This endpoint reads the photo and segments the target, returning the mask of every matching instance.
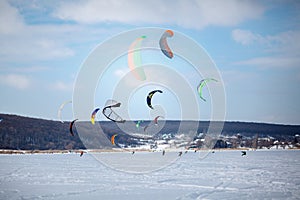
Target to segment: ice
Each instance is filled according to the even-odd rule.
[[[136,152],[132,156],[129,152],[107,153],[99,153],[94,155],[87,153],[81,157],[77,154],[54,154],[0,155],[0,199],[101,199],[105,200],[116,199],[128,200],[137,199],[153,200],[166,199],[178,200],[215,199],[299,199],[300,193],[300,151],[286,150],[248,151],[246,156],[241,156],[241,151],[217,151],[211,153],[203,159],[199,159],[199,155],[204,152],[189,152],[176,159],[172,163],[161,169],[152,172],[142,173],[132,173],[116,170],[120,164],[123,168],[127,162],[132,171],[135,164],[137,168],[142,165],[134,161],[140,156],[151,165],[148,159],[153,160],[157,156],[162,157],[161,153],[155,152]],[[110,155],[114,160],[109,162]],[[112,168],[107,166],[112,163]]]

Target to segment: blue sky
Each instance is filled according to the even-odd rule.
[[[207,51],[221,73],[226,91],[226,120],[233,121],[249,121],[288,124],[300,124],[300,11],[300,1],[273,0],[257,1],[213,1],[209,0],[199,1],[157,1],[98,1],[94,0],[80,1],[41,1],[0,0],[0,40],[1,44],[0,55],[0,112],[57,120],[58,107],[64,102],[72,99],[73,89],[76,78],[82,64],[86,58],[95,47],[112,36],[124,31],[144,27],[156,27],[170,29],[184,34],[193,39]],[[72,119],[72,105],[66,105],[63,112],[63,118],[67,120]]]

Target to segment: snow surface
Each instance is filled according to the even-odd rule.
[[[145,200],[162,199],[167,200],[218,199],[300,199],[300,151],[284,150],[270,150],[268,151],[247,151],[247,156],[241,156],[241,151],[216,151],[210,154],[203,159],[199,159],[199,153],[190,152],[184,153],[170,165],[154,172],[144,173],[131,173],[119,171],[106,166],[100,162],[90,153],[85,154],[81,157],[77,154],[54,154],[0,155],[0,199],[62,199],[67,200],[86,199],[109,200],[113,199],[126,200],[141,199]],[[153,153],[137,152],[133,154],[126,152],[113,154],[113,159],[119,158],[119,162],[132,163],[136,156],[143,155],[144,159],[151,159],[155,156],[163,157],[160,152]],[[105,153],[103,158],[108,159],[111,153]],[[112,164],[118,165],[117,161]]]

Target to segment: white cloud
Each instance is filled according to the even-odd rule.
[[[22,17],[19,14],[17,9],[9,5],[9,3],[5,1],[0,1],[0,34],[12,34],[16,33],[22,29],[24,25]]]
[[[197,19],[199,12],[203,13],[199,16],[203,19],[203,26],[210,25],[214,25],[229,26],[236,25],[246,20],[259,18],[263,13],[265,9],[262,5],[256,2],[252,1],[247,1],[231,0],[229,1],[208,0],[204,1],[196,1],[199,9],[194,13],[188,13],[191,18],[195,17]],[[186,2],[187,1],[181,1]]]
[[[50,70],[50,68],[49,67],[41,66],[23,66],[17,67],[7,66],[3,65],[2,67],[1,65],[0,72],[7,73],[23,73],[21,74],[28,73],[32,73],[46,71]]]
[[[151,1],[142,1],[138,0],[124,1],[117,0],[105,1],[92,0],[86,1],[79,1],[63,2],[53,15],[64,20],[71,20],[76,22],[89,24],[94,23],[101,23],[118,22],[128,24],[139,24],[143,23],[154,24],[167,24],[183,26],[183,27],[199,29],[209,25],[226,26],[233,26],[246,20],[259,18],[264,13],[264,7],[258,3],[253,1],[247,1],[229,0],[225,1],[199,0],[182,1],[184,0],[161,1],[157,0]]]
[[[248,45],[252,44],[256,42],[261,43],[263,43],[266,39],[261,36],[262,35],[252,33],[251,31],[247,30],[236,29],[232,31],[232,36],[235,41],[242,44],[243,45]]]
[[[237,65],[242,65],[257,66],[263,69],[272,68],[282,68],[286,69],[288,68],[299,67],[300,62],[300,58],[296,57],[288,57],[280,56],[282,57],[276,56],[270,56],[266,57],[257,57],[250,59],[242,61],[235,62],[234,64]]]
[[[126,69],[119,69],[115,71],[114,70],[114,74],[118,77],[120,78],[125,76],[129,71],[128,69],[124,70]]]
[[[66,39],[71,36],[69,34],[73,32],[78,29],[70,26],[56,25],[42,25],[38,24],[34,25],[30,25],[26,24],[24,19],[20,12],[22,8],[17,9],[17,8],[11,5],[6,1],[0,1],[0,41],[1,45],[0,52],[1,61],[10,61],[43,60],[48,59],[68,57],[74,55],[74,51],[70,48],[65,45]]]
[[[235,41],[240,44],[249,46],[252,45],[257,45],[261,51],[256,53],[268,53],[268,56],[255,57],[250,59],[236,62],[233,64],[242,65],[247,65],[258,66],[261,68],[284,68],[299,67],[300,61],[300,31],[288,31],[280,33],[273,35],[269,35],[263,36],[259,34],[256,34],[248,30],[236,29],[232,31],[232,36]]]
[[[65,46],[65,42],[59,35],[67,34],[62,26],[60,30],[60,33],[58,33],[51,31],[52,27],[48,26],[41,27],[43,26],[36,27],[28,26],[24,26],[22,32],[7,36],[3,35],[0,38],[1,45],[0,54],[2,57],[2,61],[8,61],[15,60],[19,61],[36,60],[41,60],[57,58],[62,58],[72,56],[76,53],[70,48]],[[48,33],[42,33],[48,29]],[[57,30],[60,27],[56,27]]]
[[[264,9],[260,4],[250,1],[238,1],[234,0],[222,1],[198,1],[194,0],[190,1],[135,1],[119,1],[115,0],[111,1],[82,1],[68,1],[51,4],[43,1],[26,3],[22,1],[0,1],[0,57],[2,62],[10,62],[13,60],[20,62],[48,60],[59,58],[59,59],[74,56],[76,53],[74,47],[87,42],[101,40],[112,32],[115,33],[119,32],[118,28],[112,28],[108,29],[79,24],[69,24],[61,23],[61,19],[89,24],[94,23],[103,23],[118,22],[128,24],[148,24],[159,25],[163,24],[178,25],[185,27],[198,29],[210,25],[215,25],[228,26],[237,24],[246,20],[258,18],[263,13]],[[34,18],[43,17],[40,21]]]
[[[58,2],[39,1],[35,2],[29,1],[0,1],[0,42],[1,46],[0,51],[0,62],[23,62],[21,63],[29,62],[50,60],[57,59],[62,59],[74,56],[79,48],[83,46],[85,47],[93,42],[101,41],[112,34],[117,34],[120,30],[119,28],[113,28],[107,29],[104,27],[85,26],[77,24],[62,23],[61,19],[56,19],[50,16],[52,12],[57,6]]]
[[[29,88],[31,84],[31,83],[30,79],[26,76],[17,74],[10,74],[6,75],[0,75],[0,81],[1,83],[14,88],[23,90]]]
[[[285,52],[289,54],[297,53],[300,52],[300,31],[294,30],[296,31],[287,31],[283,32],[273,35],[268,35],[264,36],[260,34],[254,33],[252,31],[246,30],[236,29],[232,31],[232,37],[237,43],[241,43],[243,45],[252,45],[256,43],[256,44],[263,45],[262,47],[268,51],[271,52]]]
[[[300,56],[300,31],[286,31],[273,36],[267,36],[266,39],[271,42],[270,47],[270,51],[278,52],[282,52],[287,54],[288,55],[296,55]],[[278,48],[273,48],[276,47]]]
[[[56,81],[56,82],[50,85],[50,88],[54,90],[65,91],[72,91],[73,89],[73,83],[67,83],[60,81]]]

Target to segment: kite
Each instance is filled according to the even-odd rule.
[[[171,59],[173,57],[173,53],[169,47],[167,43],[167,37],[172,37],[174,34],[175,33],[171,30],[166,30],[161,37],[159,41],[159,43],[161,50],[165,56],[166,56]]]
[[[146,130],[149,126],[150,125],[146,125],[144,128],[144,132],[146,132]]]
[[[201,99],[205,101],[207,100],[204,98],[203,99],[202,92],[203,88],[205,85],[207,83],[211,81],[219,82],[215,79],[211,78],[209,78],[201,80],[197,88],[197,90]]]
[[[59,106],[58,114],[58,118],[63,124],[64,122],[61,117],[61,113],[65,105],[69,103],[73,103],[72,102],[70,99],[69,101],[67,101],[61,104],[60,108]]]
[[[97,113],[100,109],[101,108],[97,108],[92,112],[91,117],[91,123],[94,124],[95,124],[95,118]]]
[[[147,100],[147,104],[152,110],[153,108],[151,102],[153,96],[156,92],[163,93],[161,90],[153,90],[155,91],[151,91],[148,95],[146,99]]]
[[[163,118],[163,116],[159,116],[155,117],[155,119],[153,121],[155,125],[158,125],[158,119],[159,117]],[[144,128],[144,132],[146,132],[147,128],[151,125],[146,125]]]
[[[115,145],[115,136],[116,138],[117,134],[115,134],[111,137],[111,141],[112,145]]]
[[[141,123],[143,122],[143,120],[139,120],[136,124],[136,127],[139,128]]]
[[[70,133],[73,137],[74,135],[72,128],[74,124],[78,119],[73,120],[70,124],[69,131],[70,129]]]
[[[242,155],[241,153],[241,156],[245,156],[246,155],[246,151],[241,151]]]
[[[120,107],[121,105],[122,104],[114,100],[107,100],[106,104],[102,111],[103,115],[108,119],[114,122],[123,123],[127,120],[122,119],[122,117],[117,114],[112,108]]]
[[[163,116],[158,116],[156,117],[155,117],[154,121],[155,125],[158,125],[158,119],[159,117],[163,118]]]
[[[138,38],[132,43],[131,44],[128,50],[128,65],[131,71],[138,80],[144,81],[146,78],[144,71],[142,67],[140,51],[141,43],[146,37],[147,36],[142,36]]]

